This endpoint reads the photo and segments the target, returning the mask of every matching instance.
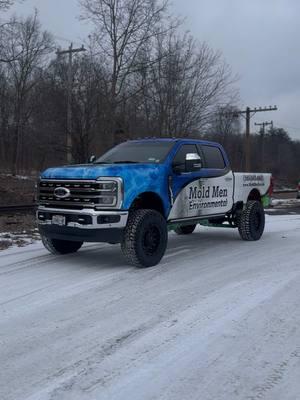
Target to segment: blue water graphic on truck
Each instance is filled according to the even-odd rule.
[[[97,165],[93,166],[88,164],[89,165],[75,166],[70,166],[55,168],[51,168],[42,173],[41,178],[46,179],[67,179],[74,180],[79,179],[94,180],[103,177],[120,177],[123,179],[124,187],[124,198],[122,207],[124,210],[128,210],[133,202],[139,194],[147,192],[152,192],[156,194],[162,199],[164,208],[165,215],[169,214],[170,202],[168,188],[168,172],[169,168],[168,164],[137,164],[129,165],[125,164],[121,165]]]

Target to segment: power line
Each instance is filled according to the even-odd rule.
[[[278,121],[279,125],[284,127],[285,128],[295,130],[300,131],[300,127],[295,127],[287,125],[284,123],[280,123],[282,122]]]
[[[78,45],[81,45],[81,43],[67,38],[62,36],[56,35],[53,34],[53,37],[57,39],[71,44],[72,43],[74,43]]]

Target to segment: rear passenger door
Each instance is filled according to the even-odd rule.
[[[183,145],[176,154],[173,162],[180,161],[183,163],[185,154],[189,153],[196,147],[202,161],[202,167],[198,172],[186,173],[183,168],[182,171],[173,171],[172,184],[172,191],[174,203],[169,216],[169,220],[176,220],[209,216],[214,216],[223,215],[230,211],[233,205],[233,175],[230,169],[226,165],[222,152],[218,146],[210,145],[200,145]]]

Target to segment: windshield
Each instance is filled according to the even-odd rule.
[[[173,142],[161,142],[163,141],[157,142],[146,141],[144,142],[126,142],[119,145],[115,147],[107,152],[102,156],[95,161],[95,163],[152,163],[156,164],[164,161],[174,144]]]

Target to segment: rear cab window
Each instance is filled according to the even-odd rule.
[[[205,168],[210,169],[218,169],[222,170],[227,167],[223,156],[223,155],[221,151],[218,147],[210,145],[201,145],[201,151],[203,155]]]

